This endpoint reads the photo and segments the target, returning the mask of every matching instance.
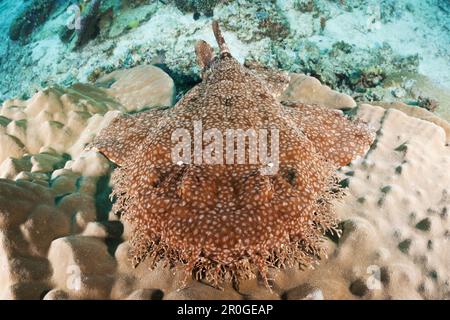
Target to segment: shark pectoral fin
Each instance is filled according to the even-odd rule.
[[[276,98],[280,96],[287,89],[289,85],[290,79],[289,73],[284,71],[269,68],[262,65],[257,62],[253,61],[246,61],[244,66],[256,75],[260,79],[265,83],[268,89],[272,94]]]
[[[365,154],[374,140],[375,134],[366,124],[359,120],[351,120],[345,116],[340,111],[314,105],[308,105],[297,102],[282,102],[290,116],[307,137],[310,140],[314,143],[316,150],[328,160],[339,166],[345,166],[353,160]]]
[[[151,133],[153,127],[157,125],[159,119],[164,112],[162,109],[153,109],[151,110],[134,114],[122,114],[113,119],[109,125],[101,131],[93,141],[87,147],[87,149],[92,149],[100,152],[112,162],[120,166],[130,157],[132,156],[142,143]]]

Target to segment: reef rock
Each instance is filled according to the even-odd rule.
[[[45,23],[46,20],[50,14],[53,9],[56,2],[55,0],[32,0],[27,6],[14,20],[11,24],[9,30],[9,35],[10,39],[15,41],[17,40],[26,41],[33,31],[39,26]]]
[[[450,205],[450,151],[443,128],[430,121],[416,118],[398,110],[364,104],[355,109],[358,115],[377,131],[376,142],[366,156],[341,169],[341,183],[348,186],[347,195],[336,206],[337,215],[342,221],[340,228],[344,231],[341,238],[331,237],[324,244],[327,257],[315,270],[269,270],[273,293],[269,292],[261,279],[243,281],[237,289],[227,285],[222,292],[191,280],[183,291],[177,292],[178,286],[183,277],[183,270],[172,270],[160,263],[154,270],[149,271],[151,261],[145,261],[135,268],[129,263],[130,230],[110,214],[108,177],[111,171],[107,160],[97,152],[81,153],[76,151],[71,159],[49,149],[34,153],[22,150],[29,142],[17,143],[17,148],[0,148],[6,159],[1,166],[0,172],[8,178],[0,180],[0,263],[3,267],[0,276],[0,299],[72,299],[95,298],[128,299],[224,298],[235,299],[418,299],[428,298],[449,299],[450,227],[448,213]],[[23,107],[17,99],[16,109],[11,101],[0,112],[0,138],[15,141],[27,136],[19,134],[20,120],[24,118]],[[127,109],[114,99],[104,102],[105,95],[99,95],[82,101],[87,109],[100,110],[99,117],[112,108],[111,118]],[[73,132],[72,141],[79,141],[82,134],[87,143],[96,132],[99,123],[92,123],[91,133],[87,134],[83,125]],[[64,98],[50,99],[50,90],[40,107],[48,111],[57,110]],[[6,133],[7,125],[17,120],[13,134]],[[51,146],[59,137],[50,136]],[[69,143],[65,143],[65,150],[73,150]]]
[[[109,290],[99,291],[98,284],[102,281],[106,285],[112,281],[105,272],[94,285],[94,289],[83,289],[85,277],[92,282],[92,278],[99,276],[85,265],[89,262],[87,252],[95,252],[95,259],[89,259],[96,262],[94,269],[98,270],[99,264],[106,267],[100,270],[114,270],[114,260],[108,255],[105,243],[92,237],[79,236],[66,238],[60,238],[82,233],[93,222],[100,217],[99,205],[102,199],[97,186],[101,186],[101,176],[110,174],[101,167],[105,160],[101,155],[89,159],[91,166],[89,170],[79,170],[75,164],[83,160],[83,155],[78,159],[64,163],[65,169],[54,170],[51,166],[39,174],[28,171],[22,171],[12,180],[0,179],[0,259],[5,267],[1,275],[0,286],[0,298],[15,299],[40,299],[58,283],[63,291],[68,289],[62,285],[62,277],[70,268],[83,270],[80,274],[80,288],[86,293],[70,292],[71,297],[87,297],[96,298],[109,296]],[[20,160],[24,162],[31,161],[29,157]],[[36,156],[47,156],[47,154],[37,154]],[[103,169],[94,171],[94,167]]]

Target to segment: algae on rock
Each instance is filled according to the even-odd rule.
[[[13,21],[10,26],[9,31],[9,35],[10,39],[14,41],[19,41],[26,42],[33,31],[38,27],[44,23],[50,14],[54,7],[56,0],[33,0]]]

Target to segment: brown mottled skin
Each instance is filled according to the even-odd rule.
[[[339,112],[322,107],[305,105],[293,102],[279,103],[275,98],[285,87],[288,77],[282,73],[241,65],[230,55],[216,22],[214,22],[214,32],[220,48],[220,55],[215,57],[210,46],[204,41],[197,42],[196,51],[199,64],[202,68],[203,81],[192,89],[171,109],[152,110],[132,115],[121,115],[96,138],[92,145],[120,167],[113,173],[114,193],[116,197],[115,210],[133,226],[132,253],[135,265],[144,259],[150,259],[153,265],[162,260],[170,264],[183,266],[187,277],[203,278],[216,285],[225,280],[240,281],[260,273],[267,284],[268,267],[308,266],[316,262],[322,253],[321,242],[324,232],[335,227],[336,222],[330,203],[341,194],[336,182],[335,170],[366,152],[375,135],[361,123],[350,121]],[[187,128],[193,137],[193,120],[203,120],[203,129],[216,128],[223,132],[227,129],[243,129],[278,128],[280,133],[280,168],[276,175],[261,175],[261,164],[181,165],[172,163],[171,150],[174,144],[171,140],[172,132],[178,128]]]

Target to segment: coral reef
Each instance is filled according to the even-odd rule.
[[[143,5],[147,4],[150,1],[146,0],[126,0],[121,2],[123,6],[135,8],[140,6]]]
[[[387,102],[377,101],[375,102],[371,102],[371,104],[376,106],[380,106],[387,109],[391,109],[390,108],[399,110],[412,117],[416,117],[416,118],[428,121],[435,124],[445,130],[446,136],[446,142],[450,145],[450,125],[447,121],[443,119],[431,112],[425,109],[413,106],[400,102]]]
[[[10,39],[15,41],[18,40],[25,42],[33,31],[39,26],[43,24],[46,20],[50,14],[55,4],[56,0],[33,0],[14,20],[11,24],[9,30],[9,35]]]
[[[108,221],[111,203],[108,197],[110,190],[107,186],[112,165],[100,154],[95,152],[83,152],[85,145],[120,112],[140,110],[172,101],[174,94],[173,82],[164,80],[161,70],[150,66],[119,72],[115,72],[109,80],[114,88],[114,97],[108,95],[107,90],[90,85],[80,84],[67,88],[52,88],[36,93],[29,101],[7,100],[1,109],[0,141],[2,145],[0,159],[0,257],[5,268],[1,275],[0,298],[16,299],[63,298],[86,298],[95,299],[109,297],[114,281],[116,262],[108,253],[108,247],[119,243],[123,230],[122,224],[114,219]],[[137,102],[127,98],[132,93],[143,96],[154,95],[153,99]],[[136,86],[136,79],[142,80],[146,87]],[[79,264],[87,258],[91,260],[91,264]],[[54,286],[65,289],[48,292]],[[146,80],[146,77],[160,79],[153,82]],[[120,87],[127,87],[120,96]],[[128,81],[128,85],[124,86],[123,81]],[[72,276],[72,282],[66,276]],[[108,239],[108,245],[103,240]]]
[[[289,25],[283,13],[278,8],[275,1],[258,1],[251,2],[243,1],[230,3],[228,6],[221,7],[218,13],[221,17],[225,29],[234,32],[240,40],[247,43],[258,41],[264,38],[268,38],[274,41],[279,41],[289,36],[290,32]],[[242,12],[245,12],[245,20],[242,16]]]
[[[80,271],[83,281],[73,286],[73,293],[85,298],[103,298],[99,284],[103,282],[112,286],[112,280],[108,274],[114,270],[114,262],[107,252],[105,244],[95,238],[69,236],[91,228],[93,222],[98,218],[96,204],[98,195],[97,187],[102,176],[108,173],[109,167],[107,160],[98,154],[84,154],[74,161],[67,162],[64,169],[54,170],[53,161],[61,156],[57,154],[41,153],[25,160],[30,164],[34,163],[30,173],[24,167],[15,181],[0,179],[0,228],[2,232],[0,243],[0,257],[5,268],[1,276],[0,296],[4,299],[36,299],[43,298],[47,291],[58,281],[60,267],[75,266],[80,254],[84,258],[89,257],[87,253],[92,254],[94,265],[90,269],[83,267]],[[2,164],[2,175],[8,174],[6,169]],[[98,275],[92,284],[92,275]],[[69,269],[63,269],[64,276]],[[21,199],[10,198],[15,195]]]
[[[98,35],[100,31],[99,29],[101,0],[89,0],[86,5],[82,7],[83,9],[81,13],[80,17],[74,17],[80,20],[73,23],[75,24],[73,28],[68,28],[67,26],[63,26],[60,32],[60,37],[63,42],[70,42],[70,48],[77,49],[85,45],[89,41],[94,38]]]
[[[412,118],[397,110],[361,105],[358,112],[359,116],[368,121],[377,129],[377,137],[369,152],[362,162],[344,168],[341,173],[348,178],[349,194],[342,204],[338,205],[337,211],[344,222],[344,233],[338,244],[341,248],[338,255],[330,261],[329,267],[338,270],[346,269],[334,265],[338,261],[352,264],[353,274],[350,281],[361,281],[365,290],[359,292],[363,298],[386,298],[390,295],[399,298],[415,299],[421,297],[430,299],[448,297],[450,292],[448,285],[449,274],[447,261],[449,252],[448,240],[449,224],[446,213],[448,209],[450,180],[445,171],[432,169],[448,167],[450,159],[449,148],[446,144],[446,136],[443,129],[427,121]],[[352,246],[352,241],[365,250],[346,250],[345,246]],[[320,281],[320,271],[315,278]]]
[[[97,85],[105,88],[106,93],[115,98],[130,111],[138,111],[146,107],[165,106],[172,106],[175,101],[175,89],[173,80],[161,69],[153,66],[143,65],[131,69],[115,71],[97,80]],[[131,82],[135,85],[130,86]]]
[[[426,121],[411,117],[387,105],[382,108],[365,104],[352,110],[377,131],[376,143],[366,156],[341,169],[339,175],[349,189],[348,194],[336,206],[337,217],[344,221],[340,224],[343,234],[340,239],[331,236],[322,243],[328,258],[313,270],[269,270],[273,292],[268,292],[261,278],[242,281],[237,289],[227,285],[222,292],[200,282],[190,281],[185,289],[177,290],[184,276],[183,270],[173,271],[160,262],[154,270],[148,271],[153,262],[149,258],[133,269],[129,259],[131,231],[125,224],[125,230],[116,216],[110,213],[108,179],[112,168],[103,156],[95,152],[82,153],[81,148],[69,158],[50,150],[25,155],[19,154],[13,159],[6,159],[0,167],[0,175],[9,179],[0,181],[0,258],[5,269],[1,274],[0,297],[12,299],[81,299],[86,298],[119,299],[395,299],[448,298],[448,233],[449,181],[445,169],[449,166],[448,127],[447,123],[447,138],[440,127],[430,122],[439,119],[425,109],[404,105],[404,112],[415,111],[428,114]],[[113,110],[105,116],[97,115],[98,120],[83,128],[78,135],[88,137],[83,144],[90,141],[95,133],[107,126],[119,110]],[[321,100],[332,108],[338,92],[323,90]],[[43,99],[42,104],[49,112],[60,104],[59,99]],[[304,101],[313,101],[317,94],[303,90]],[[0,117],[1,126],[11,122],[10,118]],[[300,83],[290,82],[290,91],[297,92],[295,85]],[[104,101],[104,94],[95,96],[95,100]],[[87,104],[79,100],[75,104]]]
[[[87,0],[80,1],[0,0],[0,10],[0,206],[0,299],[134,299],[449,299],[449,224],[450,94],[449,0],[404,1],[387,0],[375,1],[367,0],[199,1]],[[279,105],[283,103],[293,127],[298,128],[299,113],[314,115],[318,110],[332,119],[336,111],[305,107],[316,104],[331,109],[342,109],[347,117],[362,118],[370,128],[377,131],[375,142],[367,154],[338,170],[337,178],[347,194],[332,206],[341,236],[327,232],[320,245],[323,260],[312,270],[266,268],[270,291],[263,276],[240,281],[239,286],[224,283],[222,292],[201,281],[187,280],[186,287],[180,290],[180,284],[186,281],[186,267],[182,262],[169,267],[166,260],[155,263],[149,256],[134,269],[128,258],[136,251],[132,224],[113,214],[111,194],[121,155],[111,155],[111,162],[99,152],[83,150],[102,130],[110,125],[144,120],[145,126],[163,128],[167,123],[144,119],[149,114],[172,114],[174,109],[159,108],[190,97],[188,92],[208,74],[206,65],[198,66],[194,52],[195,41],[200,38],[211,43],[210,20],[211,16],[222,21],[230,52],[252,74],[265,84]],[[186,176],[184,189],[176,193],[189,199],[214,185],[196,187]],[[68,28],[74,13],[66,8],[76,3],[84,20],[83,29]],[[202,62],[208,62],[212,52],[202,45]],[[284,176],[286,182],[298,182],[291,171]],[[141,133],[137,125],[129,134]],[[322,132],[334,136],[335,132],[330,129]]]
[[[0,150],[0,164],[8,157],[20,157],[27,153],[32,154],[38,153],[43,150],[53,150],[60,154],[68,154],[73,157],[79,153],[93,136],[102,116],[110,111],[136,111],[152,107],[170,105],[174,102],[174,83],[161,69],[150,66],[142,66],[133,70],[117,71],[110,75],[105,76],[104,81],[109,82],[109,88],[101,88],[85,84],[76,84],[66,89],[59,87],[51,87],[37,93],[31,98],[25,101],[19,99],[7,100],[0,109],[0,139],[2,146]],[[86,125],[89,129],[82,134]],[[125,81],[128,85],[124,86]]]
[[[58,238],[61,243],[66,236],[80,233],[97,219],[101,219],[101,190],[96,189],[101,185],[101,178],[109,174],[110,166],[107,160],[99,154],[91,153],[80,154],[85,144],[121,110],[126,109],[111,98],[104,98],[104,93],[99,94],[91,89],[91,96],[85,88],[63,90],[59,88],[54,88],[36,94],[30,101],[7,101],[1,109],[3,119],[7,119],[8,125],[0,128],[0,140],[13,139],[14,145],[3,143],[0,163],[0,229],[3,236],[0,241],[0,256],[5,266],[0,287],[0,296],[4,299],[40,299],[53,286],[52,273],[56,279],[57,266],[61,265],[64,252],[53,254],[55,245],[50,246],[53,240]],[[103,258],[108,258],[105,244],[98,243],[99,250],[95,251],[96,271]],[[85,293],[81,292],[85,297],[100,298],[97,281],[93,292]],[[90,240],[86,238],[82,243],[95,243],[94,239]],[[108,276],[102,275],[96,280],[100,281]],[[94,252],[91,245],[88,252]]]
[[[286,45],[275,49],[276,64],[282,68],[296,72],[303,72],[314,76],[322,82],[333,87],[352,94],[358,100],[373,100],[372,93],[372,89],[383,85],[383,80],[389,75],[397,73],[400,71],[405,72],[417,70],[419,61],[417,56],[412,56],[404,57],[393,54],[392,49],[389,45],[385,44],[381,47],[374,49],[358,49],[353,46],[341,41],[333,44],[330,50],[323,51],[316,45],[308,41],[301,41],[294,44],[289,40],[285,40],[290,44],[297,46],[296,55],[292,55],[286,52],[290,46]]]
[[[240,0],[236,1],[188,1],[193,6],[214,6],[214,15],[222,21],[231,46],[240,62],[244,62],[247,58],[258,61],[264,65],[313,76],[333,88],[350,95],[357,101],[376,101],[387,98],[401,100],[410,97],[397,98],[383,87],[386,79],[399,72],[413,71],[409,74],[425,73],[436,82],[450,83],[448,77],[439,65],[447,65],[445,41],[433,40],[433,48],[425,50],[430,41],[427,37],[446,36],[445,26],[440,26],[440,21],[445,21],[445,12],[430,5],[425,8],[425,4],[414,4],[411,11],[404,5],[385,0],[380,6],[383,17],[374,16],[374,22],[370,24],[368,19],[378,11],[377,7],[366,1],[345,1],[343,5],[325,1],[256,1]],[[144,64],[160,64],[171,75],[180,90],[179,97],[199,81],[199,71],[192,54],[192,48],[195,38],[207,36],[207,17],[193,19],[191,13],[186,14],[177,9],[173,1],[159,2],[131,1],[103,1],[99,9],[95,11],[95,0],[81,7],[81,15],[91,19],[92,23],[85,24],[79,31],[67,28],[70,16],[65,10],[67,3],[58,5],[41,28],[36,29],[29,46],[21,46],[5,41],[0,52],[8,52],[9,59],[1,64],[1,71],[5,76],[0,79],[0,99],[16,96],[29,96],[43,87],[42,83],[52,83],[66,86],[78,81],[95,80],[96,69],[109,71]],[[399,30],[402,39],[409,39],[407,47],[391,37]],[[59,30],[62,34],[63,44],[52,36]],[[411,17],[413,11],[420,12],[416,22]],[[414,27],[419,21],[424,22],[424,29]],[[397,9],[403,11],[401,17],[395,17]],[[299,3],[305,3],[306,7],[300,10]],[[308,10],[309,3],[313,4],[313,11]],[[446,108],[441,104],[437,112]],[[436,60],[430,53],[437,52]],[[415,54],[420,53],[420,63]],[[393,11],[383,8],[396,7]],[[95,35],[96,41],[89,41]],[[433,23],[428,23],[433,16]],[[98,14],[87,14],[94,11]],[[8,5],[11,0],[5,0]]]

